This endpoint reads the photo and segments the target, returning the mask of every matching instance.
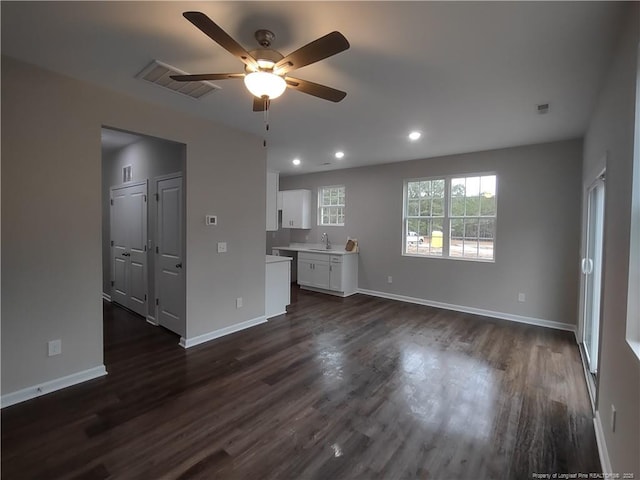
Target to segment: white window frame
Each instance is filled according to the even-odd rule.
[[[445,234],[448,228],[447,217],[448,206],[447,197],[447,179],[443,176],[436,176],[434,177],[428,177],[409,179],[405,179],[403,191],[403,225],[402,230],[403,234],[402,241],[402,254],[408,256],[424,258],[446,258],[444,252],[448,251],[448,240]],[[409,183],[416,183],[430,181],[440,181],[444,181],[443,213],[443,217],[411,216],[411,218],[438,219],[442,219],[443,224],[442,229],[443,236],[442,255],[429,254],[427,255],[407,252],[408,243],[407,238],[409,237],[408,224],[409,219],[408,210],[408,197],[409,191],[408,187]],[[420,233],[417,231],[417,243],[420,244]]]
[[[320,226],[344,226],[346,217],[346,187],[343,185],[330,185],[326,186],[322,186],[318,188],[317,207],[317,224]],[[344,200],[344,204],[328,205],[323,204],[323,194],[326,189],[342,189],[343,196]],[[323,223],[323,209],[326,208],[330,209],[335,208],[343,208],[343,222],[339,223],[338,222],[334,223]],[[331,218],[331,215],[328,216]]]
[[[640,289],[640,189],[638,185],[640,181],[640,45],[637,56],[636,87],[635,124],[633,155],[632,192],[630,228],[629,270],[628,279],[627,306],[626,333],[626,341],[639,361],[640,359],[640,302],[637,293]]]
[[[456,260],[486,263],[495,263],[496,257],[498,210],[497,206],[498,200],[499,181],[497,172],[493,171],[486,172],[453,174],[416,178],[404,179],[403,196],[402,239],[402,255],[415,258]],[[493,256],[491,259],[485,258],[476,258],[456,256],[451,256],[450,251],[451,213],[451,187],[452,179],[457,178],[482,177],[485,176],[495,176],[496,180],[496,212],[494,216],[485,218],[493,218],[494,222],[493,243]],[[408,234],[407,229],[407,221],[408,217],[407,206],[408,185],[410,182],[431,181],[433,180],[444,180],[444,207],[443,230],[443,240],[442,255],[408,253],[406,239]],[[462,218],[457,216],[454,218]]]

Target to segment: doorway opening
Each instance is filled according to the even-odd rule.
[[[604,170],[586,190],[586,224],[583,233],[583,243],[584,253],[581,262],[582,286],[581,291],[580,345],[586,373],[588,386],[593,406],[595,407],[598,376],[599,347],[601,315],[602,281],[604,242],[605,186],[605,175]]]
[[[185,247],[185,192],[183,180],[186,160],[186,145],[163,139],[107,127],[102,127],[102,239],[103,299],[136,314],[149,323],[162,326],[180,336],[186,335],[185,302],[186,291],[185,272],[186,268]]]

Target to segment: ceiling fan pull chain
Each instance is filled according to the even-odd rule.
[[[265,127],[265,137],[263,143],[263,145],[266,149],[267,143],[267,138],[269,130],[268,116],[269,112],[269,100],[267,96],[263,97],[264,105],[263,115]]]

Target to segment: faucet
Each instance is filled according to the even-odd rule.
[[[326,250],[331,249],[331,244],[329,240],[328,234],[325,232],[322,234],[321,241],[325,243],[325,248],[328,249]]]

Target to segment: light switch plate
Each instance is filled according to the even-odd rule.
[[[205,224],[208,225],[213,226],[217,225],[217,216],[215,215],[206,215],[205,220]]]
[[[227,252],[227,243],[225,242],[218,242],[217,245],[217,252],[219,253],[223,253]]]
[[[53,340],[48,342],[48,356],[53,356],[61,354],[61,341],[62,340],[58,339],[57,340]]]

